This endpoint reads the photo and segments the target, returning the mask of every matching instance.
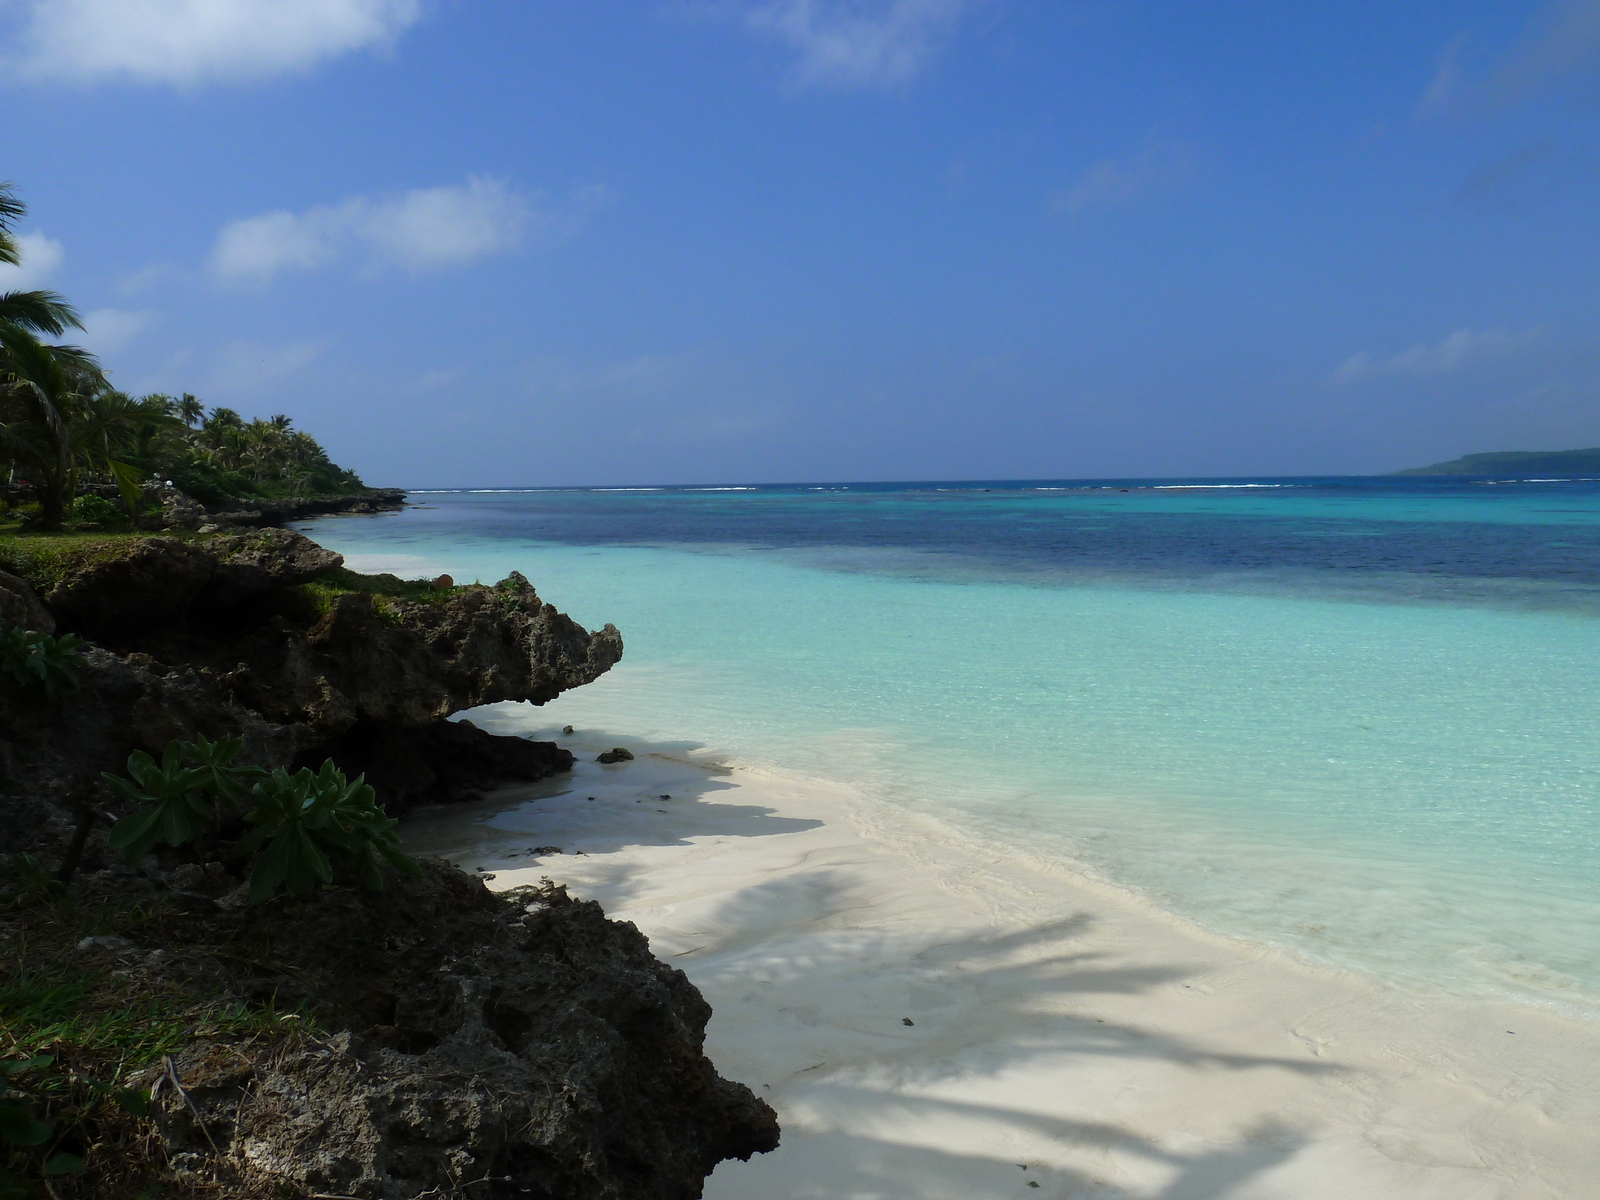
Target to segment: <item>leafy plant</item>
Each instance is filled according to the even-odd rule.
[[[394,821],[375,802],[375,792],[362,775],[350,782],[329,758],[316,773],[305,767],[293,775],[278,769],[256,787],[257,806],[245,819],[255,827],[240,841],[235,851],[243,855],[258,846],[264,846],[251,874],[250,895],[253,904],[269,898],[281,887],[300,895],[333,881],[335,863],[352,870],[369,890],[382,890],[381,866],[384,862],[412,876],[420,876],[420,868],[400,851]]]
[[[42,687],[49,698],[54,698],[64,685],[75,690],[80,685],[76,669],[83,661],[79,647],[83,641],[74,634],[66,634],[58,638],[40,632],[11,627],[0,630],[0,671],[24,686],[36,684]]]
[[[243,817],[251,827],[233,848],[236,857],[261,850],[249,876],[251,903],[264,901],[283,889],[303,895],[334,881],[336,868],[354,876],[371,891],[383,888],[382,867],[386,864],[415,877],[421,869],[400,851],[395,821],[376,802],[374,789],[359,776],[351,782],[329,758],[317,772],[305,767],[296,773],[233,765],[243,739],[226,738],[211,742],[202,737],[191,743],[169,742],[159,763],[143,750],[129,756],[127,777],[103,775],[119,796],[137,809],[114,824],[107,838],[112,847],[130,859],[139,859],[161,844],[177,847],[196,841],[219,825],[220,809],[236,811],[245,781],[255,780],[253,806]]]
[[[0,1199],[11,1200],[30,1196],[24,1180],[34,1176],[56,1176],[76,1173],[84,1168],[83,1158],[69,1153],[48,1154],[42,1147],[52,1139],[53,1127],[38,1115],[39,1101],[37,1089],[22,1077],[53,1064],[52,1057],[40,1055],[18,1060],[0,1062],[0,1155]]]
[[[91,494],[79,496],[74,502],[71,511],[72,519],[82,522],[91,522],[113,526],[123,526],[129,523],[127,514],[115,504],[101,496]]]
[[[241,737],[223,738],[213,742],[201,736],[193,742],[172,741],[165,747],[159,764],[145,751],[136,751],[127,759],[130,779],[103,772],[103,776],[121,799],[138,806],[138,810],[115,823],[107,837],[111,847],[130,859],[138,860],[162,843],[175,847],[195,841],[217,821],[217,801],[232,810],[244,781],[263,777],[267,773],[259,767],[230,765],[243,746]]]

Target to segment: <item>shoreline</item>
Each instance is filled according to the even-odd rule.
[[[723,1073],[748,1084],[780,1111],[785,1144],[748,1164],[725,1163],[706,1185],[710,1200],[840,1197],[1285,1197],[1375,1196],[1513,1200],[1600,1195],[1600,1155],[1590,1135],[1600,1115],[1600,1028],[1521,1003],[1428,997],[1208,932],[1060,864],[1027,860],[825,782],[745,767],[712,765],[683,746],[628,742],[638,759],[606,768],[591,761],[602,745],[580,734],[564,741],[581,759],[570,779],[506,790],[479,804],[416,813],[402,829],[410,848],[493,874],[496,889],[549,878],[640,927],[661,959],[684,970],[714,1008],[706,1049]]]

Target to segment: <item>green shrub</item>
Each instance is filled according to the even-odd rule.
[[[108,526],[119,527],[130,525],[126,511],[115,503],[98,495],[80,495],[74,502],[71,513],[71,519],[78,522],[90,522]]]
[[[384,863],[415,877],[421,870],[400,851],[395,821],[375,801],[375,791],[359,776],[350,782],[329,758],[316,773],[305,767],[297,773],[231,765],[243,744],[238,737],[209,742],[202,737],[191,743],[169,742],[159,763],[142,750],[128,757],[129,779],[105,773],[104,777],[120,797],[138,808],[111,827],[110,846],[135,861],[161,844],[177,847],[195,842],[218,827],[220,809],[235,810],[245,783],[254,779],[254,805],[243,817],[251,827],[232,849],[238,857],[260,850],[250,874],[251,903],[266,901],[282,889],[302,895],[335,881],[336,873],[353,876],[370,890],[382,890]]]
[[[160,843],[175,847],[194,842],[218,820],[217,801],[232,809],[244,781],[266,776],[260,767],[235,767],[230,764],[243,746],[240,738],[225,738],[212,742],[201,736],[191,743],[169,742],[159,764],[145,751],[136,751],[128,758],[129,779],[106,773],[102,775],[120,797],[139,809],[116,823],[108,836],[110,846],[132,860],[141,859]]]
[[[76,668],[82,665],[81,639],[70,633],[58,638],[17,627],[0,627],[0,674],[9,675],[18,685],[27,686],[36,684],[43,688],[48,698],[54,698],[63,686],[75,689],[80,686]]]
[[[305,767],[292,775],[280,769],[255,786],[256,807],[245,819],[255,827],[237,844],[236,853],[244,854],[258,846],[264,847],[251,873],[251,902],[266,900],[281,887],[302,895],[333,881],[335,865],[355,875],[368,890],[382,890],[381,866],[385,862],[409,875],[421,875],[417,864],[400,852],[395,820],[375,803],[375,790],[360,776],[350,782],[329,758],[316,773]]]
[[[224,506],[254,490],[247,479],[239,472],[218,468],[199,461],[188,461],[173,469],[169,477],[177,488],[208,507]]]

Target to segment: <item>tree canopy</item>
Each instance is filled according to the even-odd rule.
[[[167,481],[209,506],[262,497],[349,493],[363,487],[359,477],[333,463],[319,444],[283,414],[248,421],[231,408],[206,406],[189,393],[178,399],[161,393],[134,398],[112,387],[96,357],[79,347],[54,340],[83,327],[79,314],[62,296],[48,290],[0,292],[0,472],[8,484],[26,483],[37,497],[37,521],[44,529],[59,529],[68,521],[85,485],[116,484],[129,517],[136,520],[149,485]],[[21,252],[13,229],[26,210],[10,184],[0,183],[0,263],[19,264]]]

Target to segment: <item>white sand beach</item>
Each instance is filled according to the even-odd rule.
[[[493,873],[497,889],[551,878],[643,930],[660,958],[684,970],[714,1008],[706,1048],[722,1074],[747,1083],[779,1111],[782,1147],[747,1164],[725,1162],[706,1184],[710,1200],[980,1200],[1004,1197],[1166,1200],[1577,1200],[1600,1195],[1600,1027],[1523,1005],[1423,996],[1212,935],[1057,863],[1027,859],[816,781],[700,762],[684,748],[623,739],[636,761],[601,767],[591,759],[618,739],[591,740],[567,739],[581,764],[556,786],[503,793],[479,805],[420,813],[405,824],[408,847]]]

